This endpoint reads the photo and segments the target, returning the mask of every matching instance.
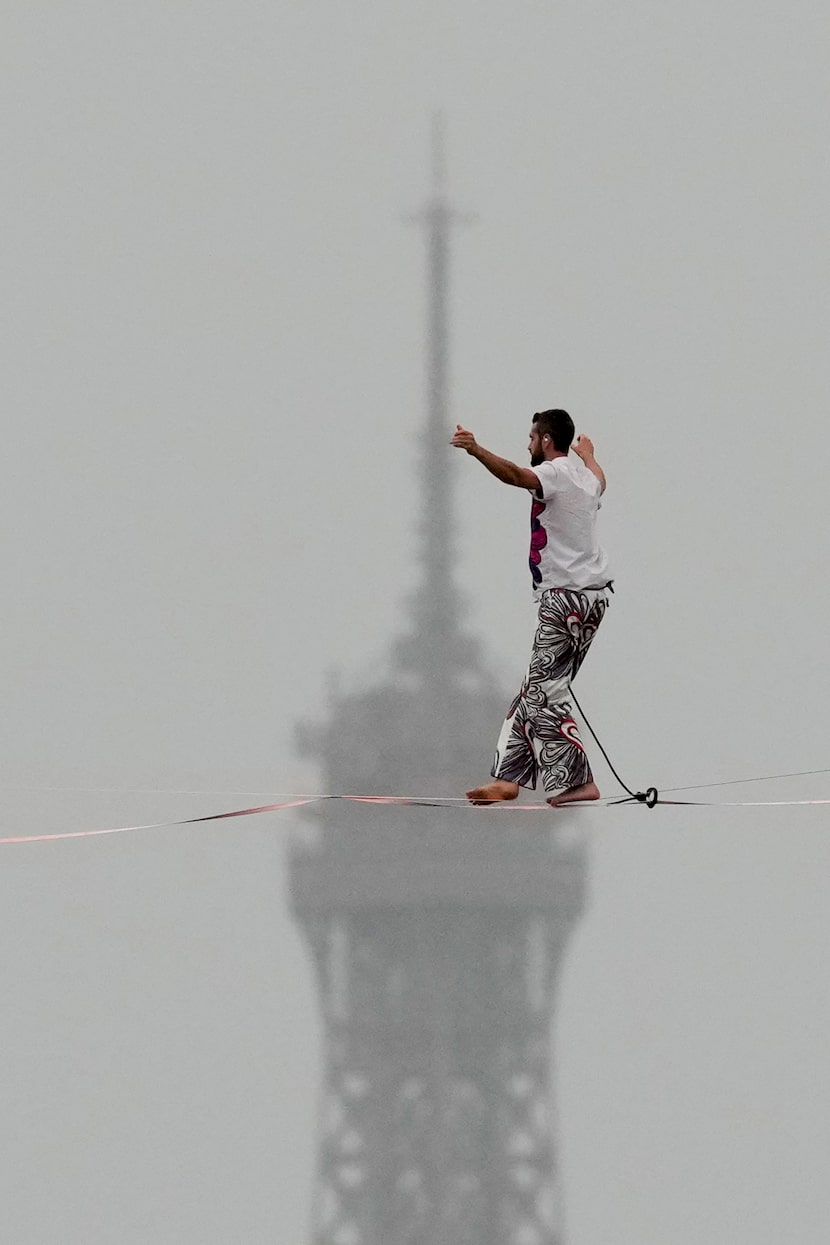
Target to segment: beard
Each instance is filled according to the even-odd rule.
[[[535,453],[530,455],[530,463],[533,468],[537,467],[543,463],[544,459],[543,455],[539,453]]]

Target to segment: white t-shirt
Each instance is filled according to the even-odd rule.
[[[585,589],[605,586],[611,578],[607,556],[597,540],[597,513],[600,507],[601,483],[575,454],[543,462],[532,469],[539,480],[540,490],[532,494],[530,568],[536,597],[549,588]]]

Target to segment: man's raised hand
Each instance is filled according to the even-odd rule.
[[[469,454],[474,454],[476,449],[478,448],[476,440],[472,432],[463,428],[459,423],[456,427],[456,431],[451,440],[451,445],[455,447],[464,449]]]
[[[574,442],[572,447],[575,453],[584,461],[594,456],[594,445],[590,438],[582,433]]]
[[[606,478],[603,470],[596,461],[594,454],[594,445],[590,438],[584,435],[580,435],[573,444],[574,451],[582,460],[584,464],[596,477],[600,483],[602,493],[606,490]]]

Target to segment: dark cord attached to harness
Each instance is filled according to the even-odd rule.
[[[635,792],[626,784],[617,772],[602,744],[596,734],[579,702],[571,689],[571,696],[580,714],[615,778],[619,784],[628,794],[628,798],[611,802],[618,804],[625,804],[634,801],[644,804],[648,808],[652,809],[660,802],[658,789],[650,786],[645,792],[641,791]]]

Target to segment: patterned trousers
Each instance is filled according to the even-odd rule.
[[[520,691],[509,710],[501,731],[491,772],[492,776],[535,789],[541,771],[544,790],[549,793],[579,786],[592,781],[592,772],[574,721],[569,696],[571,682],[581,665],[609,603],[606,589],[581,590],[551,589],[544,592],[539,603],[538,620],[530,663]]]

